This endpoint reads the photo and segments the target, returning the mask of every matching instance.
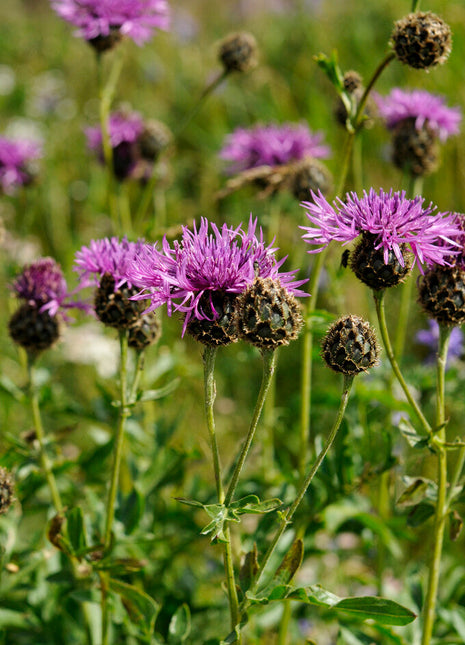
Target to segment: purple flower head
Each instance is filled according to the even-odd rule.
[[[387,129],[393,129],[401,121],[411,118],[415,119],[415,126],[418,131],[426,124],[436,132],[441,141],[445,141],[450,135],[458,134],[461,120],[461,111],[459,107],[448,108],[445,104],[445,99],[441,96],[432,94],[425,90],[419,90],[405,91],[399,88],[395,88],[385,98],[379,95],[375,97],[381,116],[385,119]]]
[[[296,124],[286,123],[281,125],[255,126],[249,129],[243,128],[238,128],[226,138],[225,144],[220,153],[220,157],[231,162],[230,172],[233,174],[264,165],[271,166],[281,165],[300,160],[307,156],[315,158],[327,158],[330,154],[330,148],[322,143],[323,137],[322,132],[312,133],[305,124]]]
[[[29,164],[39,158],[42,153],[40,142],[29,140],[15,140],[4,137],[0,137],[0,186],[4,193],[9,194],[13,194],[18,187],[30,183],[32,176]]]
[[[214,320],[217,315],[210,297],[208,311],[202,307],[204,294],[219,292],[238,294],[244,291],[256,277],[279,279],[283,287],[296,296],[308,295],[298,289],[307,280],[295,280],[296,271],[284,272],[279,271],[286,258],[277,261],[275,255],[276,249],[265,245],[261,228],[258,238],[255,233],[257,224],[251,217],[246,232],[239,226],[234,229],[225,224],[220,228],[203,217],[199,229],[194,225],[193,231],[184,226],[181,242],[175,241],[171,248],[165,236],[161,252],[155,246],[145,245],[128,268],[128,279],[143,291],[136,298],[151,298],[150,311],[166,303],[170,316],[173,309],[185,313],[183,335],[191,318],[202,320]]]
[[[60,266],[51,257],[44,257],[25,267],[20,275],[13,283],[12,287],[18,298],[23,300],[28,304],[39,309],[39,311],[47,311],[51,317],[55,316],[59,311],[73,307],[87,309],[84,304],[76,301],[72,302],[65,302],[73,293],[68,291],[68,287]]]
[[[114,29],[132,39],[136,44],[141,45],[152,37],[152,33],[155,28],[165,30],[169,29],[170,19],[169,6],[166,0],[51,0],[52,6],[59,16],[68,22],[78,27],[77,35],[89,41],[99,38],[107,38]]]
[[[418,196],[413,199],[406,199],[405,191],[385,193],[381,188],[378,194],[373,188],[360,198],[354,193],[347,193],[344,201],[338,198],[331,206],[319,191],[318,195],[312,192],[313,202],[304,202],[300,204],[307,210],[306,214],[313,226],[301,227],[305,232],[303,239],[310,244],[322,246],[309,253],[322,251],[332,240],[348,243],[366,231],[375,237],[375,249],[384,249],[384,263],[388,263],[389,251],[393,251],[401,266],[405,265],[401,245],[408,245],[422,273],[422,264],[445,264],[450,256],[457,253],[458,244],[455,240],[460,233],[456,215],[447,213],[434,213],[435,208],[431,203],[427,208],[423,207],[424,198]]]
[[[105,273],[111,274],[115,281],[115,288],[119,289],[122,285],[132,286],[127,277],[126,273],[128,264],[142,249],[144,245],[143,241],[129,242],[125,236],[121,241],[116,237],[92,240],[88,246],[84,246],[76,253],[75,264],[75,269],[78,273],[80,278],[80,289],[91,285],[99,286],[101,279]]]
[[[112,148],[115,148],[120,145],[126,143],[132,144],[136,142],[138,138],[144,130],[144,122],[140,114],[136,112],[127,113],[118,111],[111,114],[109,121],[109,135]],[[98,153],[103,160],[102,141],[102,133],[100,127],[92,127],[85,130],[88,146],[92,150]]]
[[[429,329],[424,329],[417,332],[415,336],[417,342],[428,347],[430,351],[425,361],[428,364],[435,363],[438,349],[439,335],[439,326],[436,320],[430,319],[428,321]],[[446,364],[446,370],[454,362],[462,356],[464,347],[463,349],[464,336],[462,330],[458,327],[453,327],[450,335],[448,352]]]

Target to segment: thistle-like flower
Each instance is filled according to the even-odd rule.
[[[79,275],[81,288],[93,285],[97,287],[94,301],[95,311],[99,319],[106,325],[120,329],[127,329],[138,323],[144,309],[143,305],[130,299],[138,291],[127,278],[127,266],[143,247],[143,241],[129,242],[126,237],[121,240],[115,237],[91,241],[88,247],[84,246],[76,253],[75,268]]]
[[[326,158],[331,154],[328,146],[322,143],[324,135],[320,132],[313,134],[305,124],[285,123],[281,125],[258,125],[251,128],[238,128],[226,138],[225,144],[220,153],[220,157],[232,163],[229,172],[233,174],[262,166],[278,166],[301,160],[305,157]]]
[[[78,28],[77,35],[85,39],[99,51],[104,51],[111,48],[124,36],[131,38],[136,44],[141,45],[152,37],[154,29],[168,30],[170,23],[170,12],[167,0],[51,0],[51,5],[60,17]]]
[[[370,245],[379,255],[385,265],[393,261],[404,267],[408,264],[412,266],[417,262],[422,273],[422,265],[445,264],[448,258],[458,252],[458,244],[455,240],[460,231],[455,214],[436,213],[433,205],[423,206],[424,198],[418,196],[413,199],[407,199],[404,192],[385,192],[381,189],[378,193],[371,189],[368,193],[364,192],[360,199],[355,193],[347,193],[344,201],[338,198],[331,206],[321,194],[312,194],[313,202],[302,202],[312,226],[301,227],[305,232],[303,239],[310,244],[320,246],[308,252],[313,253],[321,251],[333,240],[348,243],[361,235],[362,243]],[[363,276],[365,267],[361,266],[359,277]],[[383,288],[390,285],[375,286],[370,284],[374,288]],[[408,258],[411,253],[412,258],[411,265]]]
[[[379,347],[374,331],[368,322],[360,317],[353,315],[347,315],[334,322],[329,328],[322,344],[322,356],[328,367],[334,371],[353,376],[361,372],[365,372],[378,363]]]
[[[32,355],[49,348],[58,340],[60,333],[60,327],[62,320],[67,320],[66,311],[70,308],[78,308],[86,310],[87,306],[82,302],[69,300],[73,293],[68,291],[68,287],[60,266],[52,258],[46,257],[26,266],[21,274],[12,284],[12,288],[22,304],[9,320],[9,329],[10,335],[15,342],[23,347]]]
[[[181,242],[175,241],[172,248],[165,237],[161,251],[155,246],[145,245],[128,267],[127,274],[131,283],[140,288],[141,292],[136,298],[151,298],[150,311],[166,303],[169,316],[174,311],[183,312],[184,316],[183,336],[191,323],[197,328],[197,322],[205,321],[207,329],[196,330],[196,337],[207,344],[225,344],[236,339],[232,328],[233,300],[253,282],[256,277],[278,279],[289,292],[295,295],[306,295],[298,289],[307,280],[295,280],[296,271],[279,272],[285,258],[277,260],[275,256],[276,249],[264,244],[262,231],[256,236],[257,221],[251,218],[246,232],[240,226],[233,228],[225,224],[220,229],[203,217],[199,228],[194,224],[193,231],[184,226]],[[208,329],[216,320],[222,329]]]
[[[0,137],[0,188],[6,194],[12,195],[19,187],[30,184],[33,180],[35,175],[34,163],[42,154],[41,144],[36,141],[23,139],[21,140],[16,140],[4,137]]]

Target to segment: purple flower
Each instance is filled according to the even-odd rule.
[[[129,143],[135,143],[144,129],[144,122],[141,116],[138,112],[132,112],[128,113],[120,112],[115,112],[110,115],[109,122],[109,135],[112,148],[117,148],[120,144]],[[100,127],[92,127],[85,130],[88,146],[92,150],[96,152],[103,158],[102,145],[102,133]]]
[[[405,91],[399,88],[394,88],[388,96],[384,97],[377,94],[375,98],[381,115],[384,119],[388,129],[393,129],[401,121],[411,118],[415,119],[415,126],[418,131],[426,124],[436,132],[442,142],[450,136],[459,133],[459,125],[462,117],[460,107],[449,108],[445,104],[445,99],[441,96],[432,94],[425,90],[419,90]]]
[[[169,8],[167,0],[51,0],[52,6],[58,15],[68,22],[78,27],[77,34],[90,42],[96,39],[109,37],[115,30],[133,40],[136,44],[141,45],[152,37],[152,33],[155,28],[165,30],[169,28],[170,21]]]
[[[330,148],[322,143],[323,133],[312,133],[305,124],[296,124],[286,123],[281,125],[255,126],[249,129],[243,128],[238,128],[226,138],[225,144],[220,153],[220,157],[233,163],[229,171],[233,174],[261,166],[272,166],[281,165],[300,160],[305,157],[326,158],[330,155]]]
[[[298,296],[309,295],[297,289],[307,280],[295,280],[296,271],[286,272],[279,271],[286,258],[278,261],[275,256],[276,249],[265,245],[261,228],[258,238],[255,234],[257,223],[250,217],[247,233],[240,226],[234,229],[225,224],[220,228],[203,217],[199,229],[194,225],[193,231],[184,226],[181,242],[175,241],[172,249],[165,236],[161,252],[156,246],[145,245],[128,268],[128,280],[143,291],[136,298],[151,298],[150,311],[166,303],[169,316],[173,310],[185,313],[183,335],[191,318],[202,320],[215,320],[217,314],[210,296],[208,310],[203,309],[204,294],[212,295],[216,292],[238,294],[244,291],[256,277],[277,279],[291,293]]]
[[[429,329],[424,329],[417,332],[415,336],[417,342],[428,347],[430,351],[425,362],[430,364],[435,362],[437,354],[439,337],[439,326],[436,320],[430,319],[428,321]],[[446,368],[450,367],[450,364],[454,362],[462,356],[463,352],[463,348],[464,336],[462,330],[458,327],[453,327],[450,335],[448,353],[447,357]]]
[[[378,194],[373,188],[360,198],[354,193],[347,193],[344,201],[338,198],[331,206],[319,191],[318,195],[312,192],[313,202],[304,202],[300,204],[307,210],[306,214],[313,226],[299,227],[307,232],[302,236],[307,243],[322,246],[308,253],[315,253],[321,251],[333,240],[348,243],[363,233],[369,233],[375,237],[375,249],[384,249],[384,263],[388,263],[389,251],[393,251],[401,266],[405,265],[401,245],[409,245],[420,270],[423,263],[444,265],[450,255],[456,253],[458,244],[455,240],[461,233],[455,214],[443,213],[434,213],[435,208],[431,203],[427,208],[423,207],[424,198],[419,196],[410,200],[405,197],[405,191],[385,193],[381,188]]]
[[[84,246],[76,253],[75,264],[75,269],[78,273],[80,278],[80,289],[91,285],[99,286],[101,279],[105,273],[111,274],[115,281],[115,288],[118,289],[125,284],[129,287],[133,286],[129,281],[126,273],[128,264],[142,249],[144,244],[142,240],[135,242],[129,242],[125,236],[121,241],[116,237],[92,240],[88,246]]]
[[[0,185],[4,193],[9,194],[13,194],[18,187],[29,184],[33,176],[29,164],[39,158],[42,153],[40,142],[29,140],[15,140],[4,137],[0,137]]]
[[[21,274],[13,283],[12,287],[18,297],[31,306],[38,308],[40,312],[47,311],[51,317],[55,316],[60,310],[75,307],[83,309],[88,308],[83,303],[75,301],[73,302],[65,302],[73,293],[68,291],[68,287],[60,266],[51,257],[44,257],[26,266]]]

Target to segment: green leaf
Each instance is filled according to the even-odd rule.
[[[414,528],[419,526],[425,522],[434,515],[435,511],[433,504],[422,502],[415,506],[410,512],[407,517],[407,522],[408,526]]]
[[[457,511],[454,510],[449,513],[450,525],[450,529],[449,533],[451,541],[455,541],[459,536],[461,532],[463,524],[463,520]]]
[[[191,622],[190,611],[188,605],[184,603],[177,609],[170,622],[168,632],[168,645],[177,645],[181,644],[186,640],[190,633],[191,627]]]
[[[281,500],[277,498],[268,499],[262,502],[256,495],[250,494],[229,505],[229,515],[236,517],[243,514],[264,514],[280,508],[283,504]]]
[[[118,580],[110,578],[109,583],[109,587],[112,591],[120,596],[131,621],[138,627],[143,635],[147,637],[153,634],[155,622],[157,616],[160,610],[159,604],[147,594],[136,587]]]
[[[333,50],[330,57],[323,53],[320,53],[314,56],[314,59],[317,64],[325,73],[339,94],[340,94],[344,91],[343,74],[339,66],[337,50]]]
[[[145,497],[134,487],[131,492],[121,500],[119,507],[116,514],[117,519],[121,521],[124,525],[127,533],[129,535],[136,529],[143,515],[145,507]]]
[[[150,390],[146,390],[139,393],[138,392],[137,401],[144,402],[157,400],[166,396],[170,394],[177,389],[181,379],[177,377],[171,381],[166,385],[160,388]]]
[[[67,524],[67,536],[71,545],[72,550],[74,554],[80,554],[87,546],[87,540],[84,522],[83,512],[81,507],[74,507],[66,512],[65,516]]]
[[[145,566],[144,562],[135,558],[119,558],[115,559],[106,559],[98,561],[92,563],[95,570],[105,571],[109,571],[111,575],[127,575],[130,573],[138,572]]]
[[[398,424],[398,428],[411,447],[418,448],[423,448],[428,445],[428,438],[423,435],[418,434],[408,418],[402,416]]]
[[[407,625],[415,619],[416,615],[410,610],[391,600],[374,596],[369,596],[365,597],[356,597],[343,599],[332,607],[336,610],[356,616],[361,620],[372,619],[378,623],[386,625],[395,625],[400,626]]]
[[[417,504],[423,500],[426,496],[428,488],[430,482],[424,478],[418,477],[413,479],[413,481],[404,491],[397,500],[397,504],[401,506],[412,506]]]
[[[277,591],[282,587],[287,589],[295,574],[302,562],[303,558],[303,542],[301,538],[297,538],[292,544],[289,550],[285,555],[281,563],[275,573],[272,579],[260,593],[262,595],[269,595],[269,599],[272,600],[278,599],[277,595],[281,592]]]
[[[246,554],[239,572],[239,584],[242,591],[244,593],[248,590],[259,569],[258,560],[258,555],[256,543],[253,544],[253,549]]]

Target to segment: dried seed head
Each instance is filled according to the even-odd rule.
[[[385,264],[383,248],[375,249],[375,235],[368,233],[364,233],[362,237],[350,255],[349,261],[350,267],[360,281],[376,291],[395,286],[401,282],[410,271],[412,266],[412,256],[407,251],[405,245],[401,246],[404,259],[404,266],[402,266],[392,250],[388,250],[388,262]]]
[[[361,372],[366,371],[378,363],[379,348],[375,334],[368,322],[356,315],[350,315],[341,318],[331,325],[323,341],[322,348],[322,356],[328,367],[334,371],[349,375],[355,375]]]
[[[157,314],[151,311],[150,313],[140,316],[134,324],[129,328],[128,341],[128,346],[134,349],[140,351],[151,345],[156,343],[159,339],[161,335],[161,323]]]
[[[99,288],[96,290],[94,303],[97,316],[105,325],[119,329],[127,329],[133,326],[139,318],[145,306],[141,300],[135,301],[128,299],[139,291],[135,288],[129,288],[126,284],[115,290],[115,280],[113,276],[107,272],[102,277]]]
[[[299,304],[295,297],[284,288],[278,280],[255,278],[254,282],[238,297],[235,314],[235,318],[239,337],[251,343],[261,349],[275,349],[281,345],[287,345],[292,340],[297,338],[302,327],[303,321]]]
[[[246,72],[257,66],[257,44],[253,35],[247,32],[238,32],[227,35],[220,44],[218,54],[220,60],[224,67],[226,72],[238,71],[239,72]]]
[[[50,316],[47,310],[42,312],[36,307],[27,303],[23,305],[14,313],[9,322],[9,334],[13,341],[24,348],[31,355],[35,355],[53,346],[60,336],[60,324],[57,316]]]
[[[439,323],[450,326],[462,325],[465,321],[465,269],[461,265],[449,266],[436,266],[419,279],[419,302],[427,314]]]
[[[202,344],[215,347],[229,344],[238,340],[234,319],[234,309],[237,298],[237,294],[222,292],[207,291],[203,293],[200,300],[199,309],[208,315],[209,319],[200,319],[192,317],[189,322],[186,329],[189,334]],[[216,316],[213,320],[213,311],[216,312]]]
[[[361,75],[357,72],[353,70],[348,70],[344,75],[343,80],[343,84],[346,91],[351,94],[356,90],[362,87],[363,83]]]
[[[393,150],[392,155],[393,163],[399,168],[407,171],[413,176],[424,176],[430,174],[436,170],[439,164],[439,145],[436,131],[431,128],[426,121],[420,129],[415,128],[415,118],[411,117],[400,121],[393,129],[392,148]]]
[[[11,506],[14,500],[14,487],[11,475],[4,467],[0,467],[0,515],[5,514]]]
[[[114,26],[110,26],[109,34],[105,36],[99,35],[94,38],[88,40],[89,43],[97,52],[102,53],[111,49],[117,45],[122,39],[123,35],[120,30],[120,27]]]
[[[138,139],[138,143],[140,150],[141,157],[146,160],[152,162],[156,161],[162,151],[169,146],[172,140],[172,132],[163,122],[152,120],[146,123],[142,133]]]
[[[438,16],[430,12],[418,12],[409,14],[395,23],[391,38],[395,53],[400,61],[416,69],[424,69],[444,63],[451,51],[452,41],[450,27]]]
[[[310,199],[311,191],[317,194],[319,190],[324,194],[329,193],[332,187],[332,178],[331,174],[323,163],[313,158],[308,157],[301,162],[296,163],[290,175],[289,180],[291,192],[297,200],[302,201]]]

